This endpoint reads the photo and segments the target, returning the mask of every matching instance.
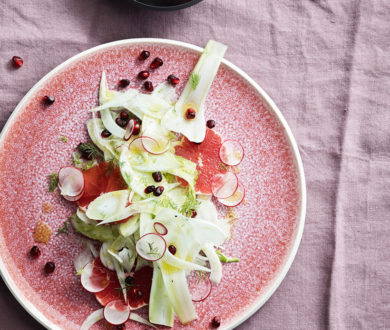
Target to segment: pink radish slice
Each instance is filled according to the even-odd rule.
[[[81,170],[77,168],[72,166],[67,166],[69,167],[64,167],[59,170],[58,174],[58,178],[59,182],[58,185],[61,191],[61,194],[66,196],[75,197],[81,194],[84,188],[84,178],[83,174]]]
[[[159,155],[164,153],[169,150],[169,144],[168,140],[167,143],[163,143],[151,137],[146,136],[142,136],[142,143],[145,150],[151,154],[155,155]]]
[[[76,201],[80,199],[83,195],[84,191],[84,189],[83,189],[80,194],[76,195],[78,196],[73,196],[63,195],[63,198],[69,201]]]
[[[245,196],[245,189],[241,182],[240,182],[236,191],[233,195],[229,197],[224,199],[222,198],[218,198],[218,201],[224,205],[229,207],[233,207],[239,205],[243,200]]]
[[[127,141],[130,139],[133,133],[135,126],[136,123],[134,119],[130,119],[127,125],[126,126],[124,137],[124,140]]]
[[[240,164],[244,156],[244,150],[242,146],[238,141],[232,140],[225,140],[227,141],[223,142],[220,148],[219,153],[220,160],[225,164],[227,165],[234,166]]]
[[[136,244],[136,250],[139,256],[148,261],[156,261],[162,258],[166,250],[167,244],[163,237],[158,234],[152,233],[148,233],[139,238]]]
[[[212,284],[208,274],[206,274],[196,271],[192,271],[187,277],[187,281],[189,290],[191,295],[194,302],[200,302],[206,299],[210,295],[212,288]]]
[[[104,309],[103,314],[104,317],[106,321],[112,325],[119,325],[124,323],[129,319],[131,310],[130,311],[130,307],[121,300],[116,300],[107,304]]]
[[[162,224],[159,222],[155,222],[153,225],[154,229],[156,232],[158,234],[162,236],[166,235],[168,233],[168,229]]]
[[[238,187],[238,180],[237,175],[230,171],[225,173],[220,173],[216,175],[213,177],[211,187],[213,195],[218,198],[227,198],[233,195],[237,189]]]
[[[81,275],[81,283],[84,289],[88,291],[93,293],[102,291],[109,285],[110,281],[109,275],[105,268],[98,266],[94,263],[88,263],[83,269]]]

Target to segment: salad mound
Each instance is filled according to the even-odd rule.
[[[231,223],[219,218],[212,196],[224,205],[235,206],[243,200],[245,192],[235,173],[228,166],[238,164],[244,155],[239,143],[228,143],[223,147],[222,138],[210,128],[206,128],[204,103],[209,89],[227,47],[214,41],[209,41],[178,100],[172,78],[155,88],[152,93],[142,93],[134,89],[121,92],[108,89],[104,71],[102,75],[99,92],[99,106],[90,110],[92,117],[87,123],[88,134],[93,143],[81,143],[73,155],[74,167],[65,167],[60,170],[59,187],[63,198],[78,203],[77,212],[71,216],[71,223],[76,232],[84,236],[87,247],[73,260],[83,288],[92,293],[103,307],[90,315],[80,328],[87,329],[103,318],[110,324],[119,325],[131,320],[152,326],[157,325],[172,327],[176,315],[182,324],[188,324],[197,318],[195,303],[203,300],[210,296],[213,285],[218,285],[222,278],[222,262],[237,262],[238,258],[226,257],[219,249],[230,237]],[[144,319],[134,311],[146,305],[149,306],[149,320]]]

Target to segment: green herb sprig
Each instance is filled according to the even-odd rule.
[[[193,90],[195,90],[197,87],[199,83],[200,79],[200,78],[199,74],[198,74],[194,72],[192,72],[190,76],[190,84]]]
[[[67,222],[65,220],[63,224],[57,231],[56,237],[57,236],[61,234],[64,234],[69,235],[69,227]]]
[[[48,180],[48,192],[53,192],[57,186],[58,184],[58,173],[54,172],[47,176]]]

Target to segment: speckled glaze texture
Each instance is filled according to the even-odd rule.
[[[73,268],[73,258],[81,250],[83,243],[81,237],[72,232],[68,235],[54,235],[76,208],[73,204],[64,200],[56,193],[48,193],[47,175],[70,163],[70,156],[76,145],[87,138],[85,124],[90,115],[87,110],[97,104],[98,86],[102,70],[106,70],[109,87],[116,90],[119,79],[126,78],[131,80],[130,88],[141,88],[142,82],[136,78],[138,72],[147,67],[156,55],[163,59],[164,65],[151,73],[150,79],[155,86],[164,81],[169,74],[174,74],[181,78],[180,83],[176,88],[180,92],[199,56],[197,52],[176,46],[152,44],[134,44],[100,50],[70,63],[65,69],[46,81],[36,93],[23,104],[0,143],[0,256],[20,291],[47,319],[64,329],[77,329],[89,314],[100,307],[93,295],[83,290]],[[193,329],[208,329],[212,318],[217,315],[222,319],[222,328],[227,327],[238,319],[265,294],[283,266],[295,239],[300,204],[299,195],[298,172],[293,153],[283,127],[274,114],[265,107],[259,94],[247,82],[231,69],[222,64],[206,101],[206,119],[215,119],[216,125],[215,130],[224,137],[239,140],[245,148],[245,157],[240,166],[239,180],[243,182],[246,189],[246,200],[235,209],[239,219],[234,226],[231,239],[226,245],[226,254],[239,257],[241,262],[224,265],[222,282],[214,288],[209,298],[195,305],[199,319],[186,327]],[[40,220],[48,223],[54,232],[48,245],[39,244],[42,254],[36,261],[28,258],[28,251],[35,244],[32,235],[35,225]],[[44,275],[43,266],[48,261],[54,261],[57,267],[53,274]],[[144,62],[138,62],[137,57],[142,49],[151,51],[151,57]],[[50,106],[42,105],[41,100],[44,95],[55,96],[55,103]],[[41,206],[46,201],[53,205],[52,213],[44,213]],[[93,328],[100,329],[107,328],[102,320]],[[225,216],[226,208],[219,207],[220,215]],[[175,329],[187,328],[175,321]],[[145,327],[131,323],[132,330]],[[61,136],[67,137],[67,143],[60,140]]]

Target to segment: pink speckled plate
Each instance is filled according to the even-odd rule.
[[[47,192],[47,175],[70,163],[70,154],[78,143],[86,139],[85,121],[90,117],[86,110],[97,104],[98,86],[102,69],[106,70],[109,86],[115,89],[119,78],[131,78],[131,87],[139,88],[142,83],[134,78],[156,55],[164,59],[164,65],[150,75],[154,85],[164,81],[169,74],[174,73],[182,79],[176,90],[182,89],[202,49],[185,43],[159,39],[135,39],[115,42],[96,47],[71,58],[52,71],[34,86],[18,105],[3,130],[0,142],[0,267],[3,278],[14,295],[27,311],[46,327],[56,329],[77,329],[86,317],[99,307],[93,296],[82,289],[73,269],[73,257],[80,251],[82,244],[79,236],[74,234],[53,236],[48,244],[40,244],[42,254],[38,260],[28,259],[27,254],[34,242],[32,235],[36,222],[41,219],[50,225],[54,233],[75,209],[74,205],[63,200],[56,194]],[[251,315],[263,305],[282,281],[295,256],[303,230],[306,200],[303,170],[297,146],[285,120],[271,99],[257,84],[238,68],[224,59],[207,99],[207,118],[214,118],[217,123],[215,130],[227,137],[239,140],[245,148],[245,157],[240,167],[239,179],[243,182],[247,190],[245,202],[234,209],[239,218],[234,227],[233,239],[226,244],[226,254],[240,257],[240,263],[224,265],[222,281],[204,302],[195,303],[199,318],[188,327],[192,329],[207,329],[213,316],[218,315],[223,319],[222,328],[233,328]],[[43,274],[43,265],[51,259],[56,263],[56,271],[48,277]],[[149,49],[152,55],[144,64],[135,59],[142,49]],[[49,107],[42,106],[41,100],[44,95],[53,95],[57,101]],[[46,214],[41,206],[47,201],[53,205],[52,211]],[[103,321],[94,328],[106,328]],[[175,329],[184,328],[176,321]],[[67,142],[60,141],[61,136],[66,136]]]

